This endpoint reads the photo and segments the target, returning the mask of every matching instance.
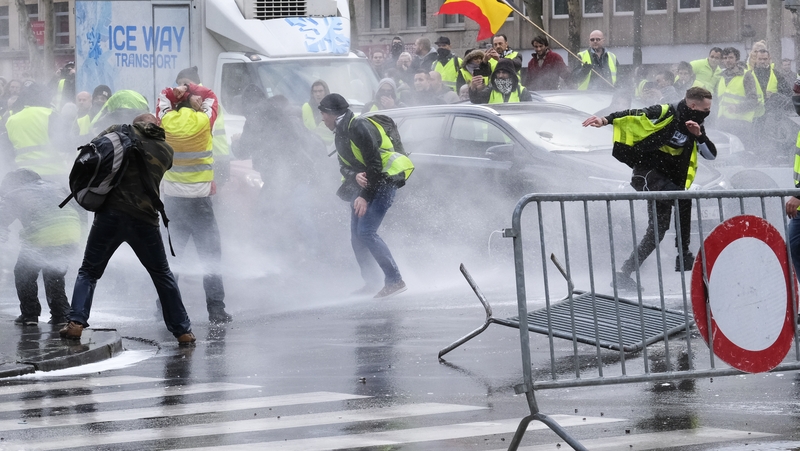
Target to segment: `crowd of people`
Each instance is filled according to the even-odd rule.
[[[0,242],[8,238],[8,226],[17,219],[22,223],[21,248],[14,273],[21,314],[14,322],[21,325],[37,324],[41,311],[36,280],[41,271],[52,324],[63,325],[61,336],[78,339],[88,323],[95,286],[120,243],[128,242],[152,278],[158,294],[158,308],[168,328],[182,344],[194,342],[191,325],[165,251],[158,222],[161,198],[171,220],[171,242],[180,257],[191,237],[204,270],[203,282],[209,321],[222,324],[233,320],[226,308],[221,263],[222,245],[212,198],[227,179],[231,157],[250,159],[264,181],[258,208],[263,218],[262,230],[275,246],[299,241],[287,231],[300,230],[307,252],[324,247],[314,215],[325,156],[332,147],[337,154],[342,181],[337,194],[351,206],[351,243],[366,286],[356,292],[382,298],[403,292],[406,285],[388,247],[377,232],[398,188],[403,186],[414,167],[406,155],[393,149],[392,126],[356,114],[410,106],[466,102],[488,104],[532,101],[535,91],[559,89],[615,91],[613,104],[585,121],[584,126],[644,127],[635,120],[646,116],[650,129],[640,140],[659,151],[654,159],[632,161],[632,185],[638,190],[684,190],[692,183],[698,154],[713,159],[717,152],[704,131],[709,123],[739,136],[746,145],[752,145],[752,131],[773,112],[786,107],[795,76],[784,60],[776,67],[764,42],[755,42],[745,62],[737,48],[711,48],[707,58],[674,64],[671,68],[635,71],[633,83],[623,83],[616,56],[605,49],[603,32],[594,30],[572,71],[543,36],[534,37],[532,58],[523,72],[523,55],[510,48],[504,34],[494,36],[489,48],[468,49],[462,59],[452,51],[450,39],[442,35],[432,44],[426,37],[415,40],[413,56],[399,37],[393,39],[390,52],[373,51],[369,60],[380,80],[373,99],[355,112],[345,98],[331,90],[325,80],[314,80],[299,115],[284,95],[270,95],[254,84],[242,90],[243,131],[227,137],[223,111],[213,90],[203,87],[196,66],[177,73],[174,87],[163,88],[153,111],[140,93],[99,85],[90,92],[75,92],[75,66],[71,62],[59,70],[57,81],[48,87],[32,81],[0,80],[0,113],[5,132],[0,139],[0,158],[7,171],[0,185]],[[63,151],[113,133],[126,133],[144,149],[146,166],[129,165],[120,184],[95,215],[69,305],[64,277],[77,251],[87,216],[73,203],[59,210],[57,200],[67,195],[67,181],[73,155]],[[661,239],[670,221],[672,202],[657,205],[642,243],[616,276],[621,285],[632,285],[631,273],[655,249],[655,229]],[[691,206],[680,205],[682,240],[675,270],[691,267],[687,220]],[[617,142],[616,146],[641,147],[637,142]],[[635,98],[647,109],[630,108]]]

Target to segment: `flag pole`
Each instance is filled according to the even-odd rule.
[[[537,29],[552,41],[562,47],[569,55],[573,56],[577,60],[581,61],[581,58],[571,51],[564,45],[551,35],[544,30],[538,25],[511,4],[505,0],[497,0],[510,8],[521,17]],[[614,89],[614,84],[609,81],[602,76],[596,69],[592,68],[591,72],[595,74],[602,80]]]

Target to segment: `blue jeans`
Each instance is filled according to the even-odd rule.
[[[800,273],[800,215],[790,220],[788,231],[788,237],[791,253],[791,257],[794,268],[796,274]]]
[[[187,198],[164,196],[164,203],[170,219],[170,232],[173,245],[176,255],[180,259],[190,238],[192,238],[199,258],[204,267],[203,285],[206,296],[206,302],[208,313],[214,313],[225,309],[224,299],[225,295],[221,272],[221,243],[220,234],[213,208],[211,197],[195,198]]]
[[[373,200],[369,202],[364,216],[360,218],[356,216],[351,204],[351,241],[355,256],[361,270],[362,277],[368,285],[377,283],[374,267],[370,260],[371,255],[384,273],[384,285],[398,282],[402,280],[400,273],[388,247],[382,239],[378,236],[377,231],[393,201],[397,188],[392,185],[383,185],[377,192]]]
[[[122,242],[127,242],[149,274],[155,286],[162,306],[163,316],[167,329],[176,337],[191,331],[190,320],[184,307],[178,285],[169,267],[159,227],[136,219],[124,213],[115,211],[96,212],[87,243],[82,264],[78,272],[73,293],[69,320],[87,326],[96,283],[101,277],[111,257]]]

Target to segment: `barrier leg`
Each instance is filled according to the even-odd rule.
[[[446,354],[470,340],[481,333],[487,329],[491,322],[487,320],[482,326],[448,346],[440,351],[439,350],[438,358],[440,359]]]
[[[546,425],[576,451],[589,451],[581,443],[569,435],[567,431],[559,425],[556,421],[544,414],[540,413],[536,413],[522,419],[509,446],[508,451],[516,451],[518,448],[530,422],[534,420],[540,421]]]

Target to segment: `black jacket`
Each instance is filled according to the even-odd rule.
[[[633,146],[643,158],[634,167],[634,174],[655,170],[663,174],[672,182],[679,187],[684,188],[694,144],[705,143],[713,155],[717,155],[716,148],[706,135],[704,127],[701,123],[701,135],[696,137],[678,125],[686,122],[680,116],[677,104],[672,104],[662,120],[674,115],[674,118],[670,124]],[[662,114],[662,105],[654,105],[643,109],[633,109],[616,112],[605,117],[610,125],[615,119],[627,116],[639,116],[643,114],[650,120],[657,120]],[[658,149],[664,145],[670,145],[676,147],[673,143],[683,141],[683,152],[679,155],[674,156]],[[649,187],[649,191],[657,191],[659,187]]]
[[[383,174],[383,166],[381,158],[380,147],[382,138],[378,129],[371,121],[362,117],[354,118],[352,111],[348,110],[346,114],[341,118],[335,129],[335,143],[337,152],[339,156],[340,172],[344,178],[343,187],[359,193],[357,197],[361,197],[369,202],[373,199],[378,188],[388,183],[398,184],[398,180],[392,179]],[[368,183],[367,188],[361,188],[356,181],[356,175],[365,171]],[[365,163],[358,162],[352,152],[351,141],[358,147]],[[351,165],[345,164],[345,160]]]

